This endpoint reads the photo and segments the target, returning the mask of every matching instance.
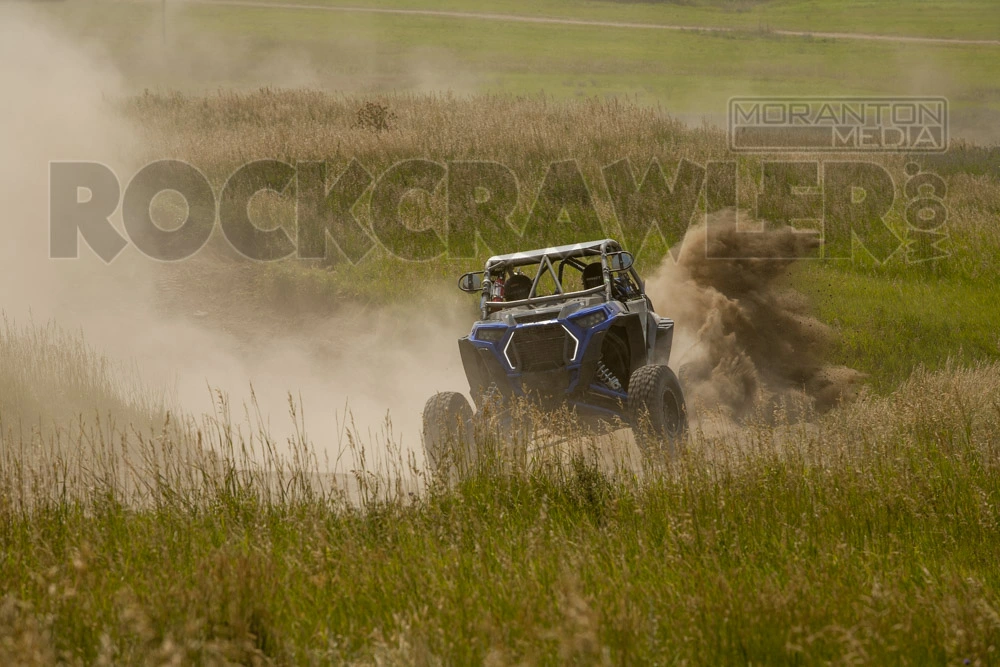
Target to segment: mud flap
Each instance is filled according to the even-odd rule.
[[[656,325],[656,331],[655,340],[650,363],[658,365],[668,365],[671,354],[672,342],[674,331],[674,320],[667,318],[658,318]]]

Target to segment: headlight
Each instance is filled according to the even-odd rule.
[[[571,319],[572,322],[577,326],[583,329],[588,329],[598,325],[607,320],[607,314],[603,308]]]
[[[506,327],[480,327],[475,330],[474,338],[479,341],[494,343],[502,339],[506,331]]]

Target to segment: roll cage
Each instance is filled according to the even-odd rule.
[[[517,307],[531,307],[573,298],[602,295],[609,301],[615,298],[615,283],[611,274],[624,273],[630,276],[640,295],[645,291],[642,280],[632,267],[633,258],[614,239],[603,239],[598,241],[554,247],[495,256],[488,259],[484,271],[465,274],[460,280],[460,288],[469,292],[481,291],[481,309],[483,319],[487,319],[492,312]],[[600,257],[602,284],[581,290],[566,291],[564,271],[567,265],[581,272],[590,264],[581,260],[591,257]],[[495,287],[500,286],[516,272],[521,275],[519,268],[538,265],[527,297],[515,300],[504,300]],[[544,295],[537,294],[544,275],[551,276],[555,293]]]

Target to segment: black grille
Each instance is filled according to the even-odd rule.
[[[528,372],[550,370],[563,367],[565,363],[567,336],[566,332],[560,324],[550,324],[518,328],[513,335],[513,346],[520,364],[520,370]]]

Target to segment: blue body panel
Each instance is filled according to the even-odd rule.
[[[479,351],[487,351],[503,371],[509,392],[521,397],[537,389],[536,382],[539,377],[557,378],[555,393],[563,395],[571,405],[607,416],[619,415],[620,410],[609,409],[608,404],[624,404],[628,394],[613,390],[595,381],[594,372],[604,334],[613,326],[619,316],[627,314],[619,302],[607,302],[573,311],[568,316],[510,325],[500,321],[484,321],[476,323],[467,340]],[[546,327],[551,331],[553,325],[559,325],[566,333],[564,358],[558,368],[537,372],[526,372],[521,368],[512,342],[518,333],[537,327]],[[593,397],[600,405],[586,399],[589,393],[598,395]]]

